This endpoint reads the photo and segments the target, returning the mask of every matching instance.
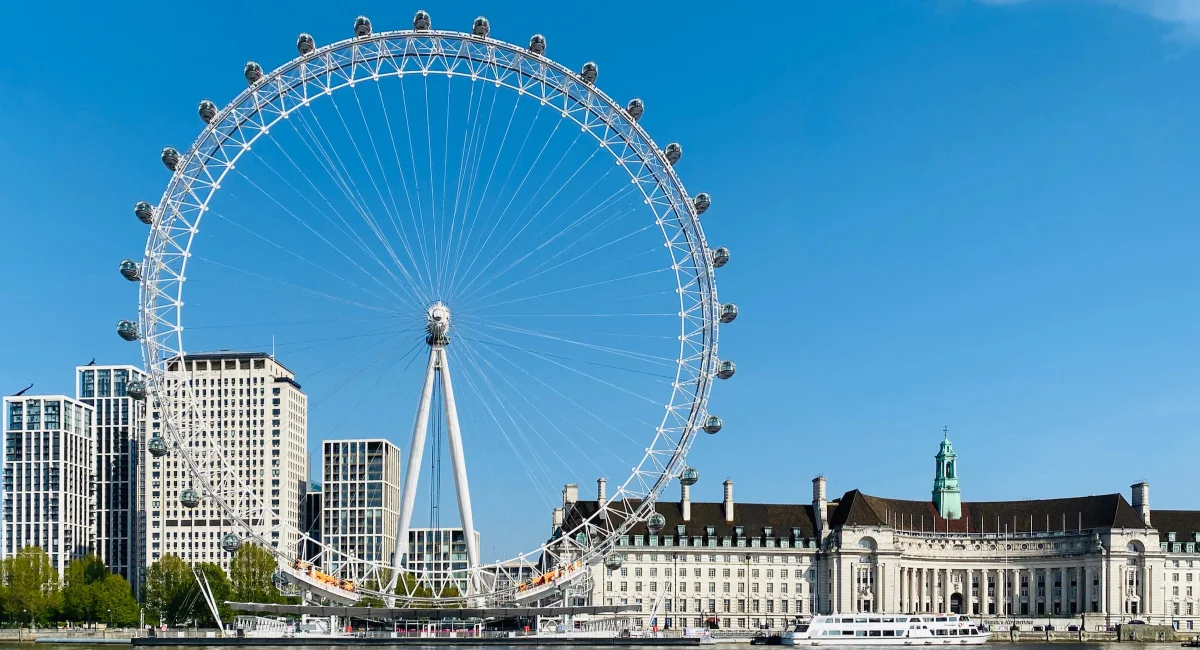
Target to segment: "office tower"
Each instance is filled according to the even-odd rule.
[[[390,442],[380,439],[363,440],[329,440],[323,442],[322,473],[322,533],[326,551],[321,563],[326,572],[343,577],[359,578],[363,568],[328,549],[333,549],[353,558],[389,564],[396,547],[396,532],[400,499],[400,450]]]

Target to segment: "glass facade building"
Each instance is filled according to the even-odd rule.
[[[92,430],[94,470],[96,481],[93,504],[94,528],[94,551],[113,573],[123,576],[133,586],[135,594],[139,594],[145,567],[141,553],[144,545],[138,534],[145,530],[140,507],[141,486],[139,479],[140,450],[145,445],[146,403],[127,396],[126,387],[133,380],[146,382],[147,377],[141,369],[129,365],[100,366],[91,365],[76,367],[78,400],[93,407],[94,417]]]

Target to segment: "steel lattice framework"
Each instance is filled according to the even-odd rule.
[[[190,469],[197,490],[245,531],[245,537],[272,549],[262,536],[265,523],[275,518],[267,500],[247,487],[247,476],[221,442],[221,424],[203,413],[186,371],[184,290],[193,241],[209,205],[240,157],[282,120],[341,89],[394,76],[444,75],[507,88],[555,109],[586,132],[624,168],[657,219],[679,288],[679,347],[677,371],[662,419],[641,461],[604,506],[586,519],[571,522],[555,540],[520,557],[534,559],[546,585],[577,579],[587,567],[601,560],[621,534],[653,512],[654,502],[666,485],[682,471],[686,454],[705,421],[712,380],[717,375],[718,303],[712,258],[692,199],[662,150],[628,112],[577,73],[527,49],[489,38],[454,31],[388,31],[349,39],[314,50],[264,75],[217,113],[181,158],[155,212],[140,272],[141,285],[138,333],[150,377],[149,394],[161,408],[165,441]],[[528,591],[493,579],[505,570],[498,563],[473,568],[473,582],[481,589],[472,602],[507,602]],[[358,593],[382,596],[387,579],[388,561],[379,561],[358,577]],[[284,531],[283,539],[308,539],[295,522],[283,522],[265,529]],[[427,600],[405,592],[413,583],[399,580],[395,595],[410,604]],[[282,566],[296,558],[296,548],[273,548]]]

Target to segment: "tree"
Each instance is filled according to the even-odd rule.
[[[144,590],[144,601],[146,609],[161,623],[169,625],[178,625],[191,617],[191,608],[187,599],[195,584],[195,578],[187,564],[177,556],[167,554],[147,569]]]
[[[218,564],[207,563],[196,564],[196,571],[206,578],[221,617],[222,621],[227,621],[231,619],[232,611],[227,603],[233,594],[233,587],[225,573]],[[195,587],[195,598],[192,605],[192,617],[196,620],[198,625],[215,625],[211,611],[203,595],[199,591],[199,585],[195,585],[195,580],[193,576],[193,583]]]
[[[139,607],[133,596],[129,583],[121,576],[109,573],[102,581],[96,584],[95,589],[98,615],[104,615],[106,623],[119,626],[133,626],[139,623]]]
[[[258,545],[243,542],[238,548],[231,561],[229,578],[232,585],[233,599],[239,602],[272,603],[282,602],[282,598],[274,584],[273,578],[277,565],[273,555]]]
[[[69,563],[65,572],[62,593],[62,601],[61,616],[70,621],[88,622],[89,623],[99,621],[105,609],[99,607],[97,596],[98,587],[110,574],[103,562],[95,554],[89,554],[76,558]]]
[[[50,561],[48,554],[42,549],[36,546],[27,546],[19,551],[12,561],[8,582],[6,605],[9,613],[21,623],[28,623],[38,621],[44,622],[48,620],[48,615],[58,607],[61,601],[57,571]]]

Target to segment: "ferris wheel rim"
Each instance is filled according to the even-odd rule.
[[[680,232],[686,235],[687,248],[695,266],[698,314],[701,324],[692,330],[702,335],[695,388],[691,396],[687,424],[674,445],[673,453],[664,459],[653,455],[654,444],[662,437],[669,414],[665,415],[646,454],[605,506],[620,520],[619,531],[627,530],[651,510],[657,497],[679,470],[706,413],[717,350],[717,308],[714,267],[696,211],[678,175],[644,128],[601,90],[558,62],[503,41],[454,31],[436,30],[399,30],[340,40],[286,62],[253,84],[220,110],[181,159],[158,206],[143,260],[146,277],[139,295],[140,331],[151,334],[142,338],[144,359],[152,377],[150,391],[157,400],[171,358],[182,362],[187,359],[183,343],[183,288],[192,239],[208,203],[219,188],[219,178],[209,190],[186,234],[187,244],[176,252],[167,252],[165,244],[172,241],[171,228],[183,215],[171,204],[174,193],[182,185],[185,192],[199,198],[191,186],[198,176],[185,172],[201,152],[203,145],[218,133],[218,127],[250,99],[257,101],[261,90],[275,85],[289,72],[304,68],[305,63],[351,50],[350,67],[361,65],[369,59],[354,60],[355,52],[364,46],[402,40],[406,44],[400,58],[418,56],[408,53],[407,45],[415,39],[443,45],[442,41],[457,41],[469,55],[475,45],[489,52],[502,51],[513,56],[517,69],[526,58],[543,67],[542,78],[537,80],[543,89],[549,84],[547,69],[564,79],[560,87],[586,90],[587,106],[568,92],[561,92],[563,102],[575,101],[586,113],[598,116],[590,100],[598,100],[608,111],[607,127],[619,119],[630,134],[618,133],[622,142],[631,147],[644,166],[657,163],[655,188],[669,189],[669,203],[662,212],[680,218]],[[579,532],[608,532],[600,546],[581,545],[582,557],[600,559],[615,542],[618,529],[588,528],[595,518],[604,518],[599,511],[574,527],[560,532],[565,539]],[[179,262],[179,273],[165,281],[174,285],[175,295],[162,310],[157,299],[172,297],[159,289],[158,278],[171,268],[164,260],[170,257]],[[180,448],[190,473],[207,493],[215,492],[189,450]],[[688,313],[681,311],[680,362],[686,357]],[[171,322],[156,313],[156,309],[175,315],[174,326],[164,337],[157,336],[156,325]],[[164,416],[164,428],[177,442],[176,421]],[[328,94],[367,79],[354,79],[352,70],[350,79],[327,90]],[[668,235],[668,244],[676,263],[676,283],[682,294],[684,283]],[[679,394],[681,371],[677,371],[668,412]],[[266,547],[281,558],[295,558],[295,549],[273,549]],[[169,336],[176,340],[175,357],[161,353],[173,350],[160,342]],[[372,74],[371,81],[413,73],[397,70],[391,74]],[[498,567],[512,560],[503,560],[471,568],[476,571]],[[621,513],[614,511],[617,503],[629,506],[636,500],[635,508]],[[449,76],[469,76],[449,70],[424,72]],[[292,106],[273,120],[271,125],[302,106]],[[239,521],[249,536],[258,538],[254,528]],[[394,51],[385,56],[380,49],[376,60],[397,58]],[[262,110],[238,117],[242,124]],[[266,134],[270,125],[256,133],[251,142]],[[546,552],[553,539],[532,552]],[[522,94],[523,88],[496,82]],[[628,165],[618,161],[633,178],[637,178]],[[216,501],[222,511],[230,510],[218,497]],[[630,484],[641,481],[641,489],[631,489]],[[665,217],[655,208],[661,224]],[[635,137],[642,147],[633,147]],[[227,134],[216,146],[229,139]],[[202,160],[199,169],[207,169]],[[165,396],[159,403],[169,403]],[[425,599],[440,602],[440,598]]]

